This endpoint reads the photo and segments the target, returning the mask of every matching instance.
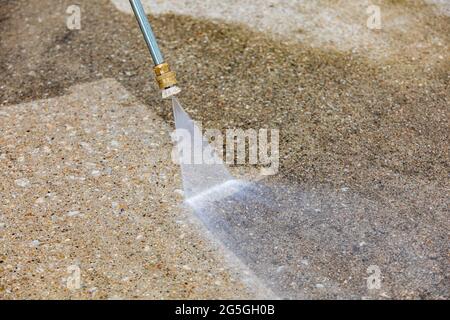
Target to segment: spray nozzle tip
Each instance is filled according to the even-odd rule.
[[[162,96],[163,99],[168,98],[181,92],[181,89],[177,86],[171,86],[171,87],[163,89],[161,92]]]

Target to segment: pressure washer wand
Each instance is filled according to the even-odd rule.
[[[156,79],[161,90],[162,96],[163,98],[167,98],[181,92],[180,88],[176,86],[177,82],[175,72],[171,71],[167,62],[165,62],[156,40],[149,22],[146,16],[140,0],[130,0],[130,3],[137,20],[145,41],[150,52],[153,61],[155,65],[153,69],[156,75]]]

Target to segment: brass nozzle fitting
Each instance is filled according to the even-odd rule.
[[[163,90],[176,85],[177,83],[176,76],[175,72],[171,71],[169,66],[168,63],[164,62],[164,63],[159,64],[154,67],[154,71],[156,75],[156,79],[158,83],[160,89]]]

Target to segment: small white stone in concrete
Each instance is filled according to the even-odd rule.
[[[319,289],[320,289],[324,288],[324,285],[320,283],[319,283],[314,286]]]
[[[42,149],[43,152],[49,154],[47,153],[51,153],[51,149],[47,146],[44,146]]]
[[[69,211],[67,214],[67,216],[71,217],[76,216],[77,216],[81,213],[78,211]]]
[[[31,242],[31,246],[34,247],[38,247],[40,245],[40,241],[38,240],[34,240]]]
[[[92,151],[92,149],[89,143],[84,142],[80,142],[80,145],[89,153],[93,152]]]
[[[98,170],[92,170],[91,175],[95,177],[99,177],[101,174],[102,173]]]
[[[21,178],[16,180],[15,181],[16,185],[20,186],[21,187],[29,187],[30,185],[30,181],[26,178]]]
[[[286,267],[284,266],[279,266],[278,268],[277,266],[276,272],[279,273],[283,271],[283,269],[284,271]]]
[[[110,144],[111,144],[112,147],[116,148],[120,147],[120,143],[118,141],[114,140],[112,140]]]

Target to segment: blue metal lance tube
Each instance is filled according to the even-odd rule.
[[[130,0],[130,3],[139,25],[146,43],[150,52],[152,58],[155,65],[153,69],[155,73],[157,83],[161,91],[162,98],[167,98],[177,94],[180,92],[180,88],[176,86],[177,82],[175,72],[170,70],[169,64],[165,62],[154,35],[152,29],[146,16],[141,1],[139,0]]]
[[[139,25],[149,50],[154,63],[156,65],[162,64],[164,61],[162,54],[159,48],[155,37],[151,27],[147,18],[144,11],[142,4],[140,0],[130,0],[130,3]]]

